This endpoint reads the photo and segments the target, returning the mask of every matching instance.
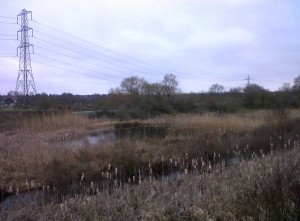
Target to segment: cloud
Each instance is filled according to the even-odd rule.
[[[167,0],[163,1],[153,0],[100,0],[62,0],[43,1],[33,0],[12,0],[2,4],[12,6],[12,8],[5,8],[5,15],[15,17],[21,9],[25,8],[33,11],[33,19],[40,22],[72,35],[67,35],[34,22],[28,23],[34,30],[34,38],[29,39],[35,46],[36,55],[32,55],[32,59],[62,68],[74,70],[74,73],[33,62],[33,71],[38,90],[46,92],[65,91],[75,93],[107,93],[109,87],[118,86],[124,76],[139,75],[150,81],[160,81],[164,73],[173,72],[182,81],[181,86],[184,92],[206,90],[212,83],[223,82],[229,85],[243,85],[243,79],[249,74],[255,78],[257,83],[276,90],[284,82],[292,82],[293,78],[299,74],[298,62],[300,57],[300,3],[296,1],[242,0],[185,0]],[[5,82],[5,89],[1,84],[0,93],[5,93],[9,88],[14,89],[19,63],[15,60],[4,60],[0,58],[1,82]],[[15,52],[18,42],[6,42],[0,41],[0,52]],[[0,29],[7,34],[15,33],[19,27],[15,25],[0,25]],[[38,54],[64,62],[71,63],[97,72],[88,71],[72,66],[37,56]],[[42,47],[77,58],[74,59],[41,49]],[[37,39],[38,38],[49,41],[52,45]],[[273,84],[264,79],[274,79]],[[53,43],[61,45],[65,48],[56,47]],[[65,41],[52,38],[46,35],[50,35]],[[87,42],[80,41],[74,37],[86,40]],[[42,36],[38,31],[48,34]],[[117,53],[102,48],[109,48]],[[200,89],[197,85],[204,85]],[[141,59],[144,63],[136,61]],[[90,64],[95,62],[98,66]]]
[[[232,27],[234,28],[220,29],[214,29],[212,28],[208,29],[196,30],[194,33],[190,34],[189,39],[188,37],[186,45],[187,47],[196,48],[208,48],[212,49],[226,47],[231,47],[236,45],[247,44],[252,44],[255,40],[255,38],[253,34],[246,30],[242,28],[236,27]]]

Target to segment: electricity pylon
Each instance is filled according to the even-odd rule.
[[[245,79],[243,79],[247,81],[247,82],[246,86],[249,87],[251,85],[250,80],[254,80],[251,78],[250,78],[249,74],[248,77]]]
[[[20,38],[21,36],[20,43],[17,49],[17,54],[19,57],[19,68],[17,81],[16,86],[16,94],[20,94],[27,97],[32,93],[36,94],[36,89],[32,71],[30,55],[32,53],[34,53],[34,49],[32,44],[29,43],[29,38],[28,34],[31,30],[31,37],[33,37],[33,29],[29,27],[28,26],[28,14],[30,14],[31,15],[31,19],[32,21],[32,12],[25,9],[24,9],[18,14],[17,18],[17,22],[19,25],[19,16],[21,20],[20,23],[21,26],[17,33],[17,38],[19,41],[19,34],[20,32]]]

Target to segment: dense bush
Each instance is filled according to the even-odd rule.
[[[44,111],[54,110],[59,111],[102,111],[106,116],[113,117],[117,117],[124,120],[132,118],[134,119],[141,118],[149,118],[155,116],[166,114],[191,113],[216,112],[221,113],[236,112],[247,109],[271,109],[294,108],[300,107],[300,93],[296,90],[271,92],[266,90],[261,87],[255,85],[244,89],[244,92],[237,92],[233,91],[221,93],[207,93],[173,94],[169,96],[160,94],[141,94],[137,95],[121,94],[97,95],[89,95],[83,96],[66,93],[59,95],[52,95],[42,94],[29,97],[29,109]],[[15,107],[19,108],[24,108],[24,100],[20,99]]]

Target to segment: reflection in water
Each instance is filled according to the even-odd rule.
[[[80,138],[71,140],[67,142],[68,145],[78,147],[92,146],[93,147],[100,146],[104,144],[111,144],[115,142],[116,138],[115,133],[113,132],[104,132],[96,134],[91,134],[85,137]]]
[[[18,206],[22,207],[30,205],[36,205],[43,202],[50,202],[54,200],[55,198],[55,194],[40,190],[31,190],[33,191],[29,191],[23,192],[17,195],[13,195],[9,196],[3,200],[0,204],[0,211],[8,210]]]

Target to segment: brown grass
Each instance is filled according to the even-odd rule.
[[[40,220],[141,220],[145,221],[164,220],[200,220],[224,220],[229,221],[242,220],[258,220],[262,221],[285,220],[299,220],[300,204],[299,200],[300,186],[299,182],[300,176],[300,149],[297,147],[289,151],[278,152],[260,159],[256,158],[247,162],[242,162],[238,165],[222,172],[216,172],[212,174],[200,175],[185,175],[178,179],[171,182],[145,181],[139,186],[126,185],[123,189],[115,189],[111,195],[106,191],[93,195],[85,194],[73,198],[68,198],[57,204],[53,203],[39,206],[29,206],[2,214],[3,218],[21,219]]]
[[[70,115],[50,116],[28,120],[21,129],[0,133],[0,177],[1,191],[7,193],[10,186],[21,191],[26,189],[26,180],[33,180],[39,187],[51,185],[57,188],[62,192],[68,191],[70,186],[78,185],[81,174],[85,174],[85,185],[92,181],[101,181],[101,172],[106,171],[108,163],[118,168],[126,180],[140,169],[146,171],[149,161],[157,176],[171,170],[169,159],[185,158],[187,152],[190,159],[203,157],[206,163],[212,160],[213,153],[220,154],[223,160],[237,152],[243,153],[247,145],[250,145],[244,159],[250,159],[253,151],[259,153],[261,148],[266,156],[270,151],[270,141],[273,145],[273,150],[283,150],[293,148],[294,142],[299,142],[299,118],[292,118],[284,112],[277,113],[264,111],[258,112],[224,115],[186,115],[145,121],[149,124],[168,124],[168,130],[165,138],[152,136],[141,139],[124,138],[112,144],[102,144],[92,147],[87,144],[82,148],[75,147],[68,144],[69,140],[81,137],[91,132],[112,129],[113,122],[107,119],[93,120]],[[239,220],[238,211],[254,216],[247,208],[239,207],[237,202],[231,205],[232,200],[237,200],[237,194],[241,194],[240,198],[246,200],[252,200],[251,196],[252,192],[242,185],[254,185],[244,173],[258,181],[258,172],[245,170],[254,163],[256,170],[258,165],[265,161],[256,161],[251,164],[246,164],[236,171],[226,173],[228,178],[218,175],[211,177],[216,187],[209,188],[211,180],[207,178],[203,181],[199,178],[187,177],[188,181],[180,180],[172,184],[170,189],[169,184],[151,183],[146,183],[144,187],[129,188],[124,191],[118,190],[111,196],[104,193],[99,198],[92,197],[96,204],[90,205],[91,211],[80,212],[84,203],[88,204],[87,197],[67,200],[65,204],[77,211],[76,215],[77,219],[106,220],[109,215],[113,217],[121,216],[120,220],[181,220],[202,220],[197,216],[216,219],[218,214],[225,220]],[[44,219],[58,219],[47,212],[60,215],[68,220],[70,215],[66,210],[63,215],[59,212],[58,205],[48,205],[42,212]],[[201,187],[208,189],[209,193],[203,198],[201,202],[189,194],[189,190],[197,196]],[[39,209],[31,215],[22,210],[18,216],[22,214],[33,219],[42,208]],[[124,212],[124,202],[117,198],[133,201]],[[236,192],[229,185],[250,192],[250,196],[244,192]],[[266,164],[274,169],[271,158],[267,158]],[[253,201],[253,206],[267,207]],[[259,202],[269,199],[267,194],[264,198],[259,198]],[[292,162],[296,162],[295,158],[289,154],[292,158]],[[111,206],[98,208],[104,204]],[[270,185],[277,180],[272,178]],[[299,156],[299,152],[295,151],[295,156]],[[262,191],[268,191],[267,185]],[[219,206],[215,212],[214,205]],[[142,176],[148,176],[145,171]],[[259,207],[254,210],[259,213]],[[160,162],[164,156],[164,163]],[[267,182],[262,179],[263,185]],[[297,168],[298,162],[293,166]],[[110,204],[115,202],[118,206]],[[102,211],[97,214],[96,210]],[[298,112],[294,111],[293,116]]]
[[[228,130],[232,129],[240,131],[245,131],[247,132],[257,128],[267,123],[266,118],[267,116],[272,115],[271,111],[259,111],[255,112],[249,112],[234,114],[213,114],[191,115],[181,115],[173,117],[168,119],[168,122],[173,126],[175,130],[190,130],[205,131]]]
[[[25,129],[27,129],[35,131],[53,131],[73,129],[82,129],[91,130],[101,127],[99,128],[104,128],[111,127],[113,121],[107,118],[96,119],[92,120],[87,117],[83,116],[74,115],[70,113],[65,113],[63,114],[58,114],[46,115],[27,119],[24,123],[22,127]]]
[[[265,111],[247,113],[224,115],[187,115],[168,118],[149,120],[145,123],[164,124],[169,124],[169,129],[165,138],[161,139],[159,133],[156,137],[146,138],[141,140],[137,139],[124,138],[113,144],[104,144],[98,147],[91,147],[87,145],[83,148],[70,147],[67,142],[75,138],[79,138],[91,132],[111,129],[113,122],[107,119],[94,120],[69,114],[46,116],[31,119],[26,122],[21,130],[16,130],[9,133],[1,134],[0,149],[0,160],[3,165],[0,170],[0,183],[5,185],[24,186],[25,179],[34,179],[46,185],[52,182],[55,186],[62,179],[55,172],[64,173],[66,182],[72,182],[77,179],[80,173],[91,168],[90,176],[94,176],[109,163],[117,165],[125,165],[125,171],[149,163],[159,163],[162,156],[166,159],[182,157],[186,152],[193,156],[209,160],[214,152],[223,156],[229,151],[243,151],[246,145],[250,146],[250,151],[256,151],[269,148],[270,131],[268,127],[260,129],[260,127],[270,124],[268,116],[273,113]],[[276,134],[285,137],[281,142],[274,140],[274,148],[286,140],[291,139],[292,135]]]

